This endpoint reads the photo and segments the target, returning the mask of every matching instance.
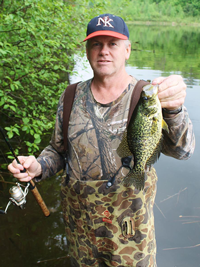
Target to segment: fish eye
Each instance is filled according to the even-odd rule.
[[[142,98],[145,102],[146,100],[147,102],[148,98],[147,96],[143,96]]]

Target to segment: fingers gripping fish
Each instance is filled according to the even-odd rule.
[[[134,185],[138,189],[140,190],[144,188],[144,186],[146,175],[146,169],[156,162],[160,155],[162,147],[162,129],[168,131],[168,127],[162,116],[162,110],[160,102],[157,95],[158,93],[158,85],[154,86],[151,84],[144,86],[144,87],[137,105],[133,113],[129,124],[124,134],[121,142],[117,150],[118,155],[122,158],[128,156],[133,155],[134,159],[134,165],[126,177],[124,178],[123,183],[126,186]]]

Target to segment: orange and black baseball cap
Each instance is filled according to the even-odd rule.
[[[91,19],[92,20],[88,23],[87,30],[87,34],[86,32],[87,37],[82,41],[85,41],[94,37],[103,35],[105,36],[109,36],[117,38],[124,40],[128,40],[129,38],[129,32],[128,28],[126,24],[122,18],[111,14],[103,14]]]

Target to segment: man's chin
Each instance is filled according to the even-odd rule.
[[[94,74],[96,77],[102,77],[100,78],[109,77],[113,75],[113,74],[114,73],[109,70],[104,70],[106,71],[95,71]]]

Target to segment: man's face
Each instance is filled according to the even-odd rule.
[[[86,51],[87,53],[87,57],[94,72],[94,76],[103,78],[104,77],[108,76],[112,76],[120,74],[125,68],[125,61],[129,58],[131,49],[131,45],[126,42],[123,40],[108,36],[99,36],[89,39]]]

